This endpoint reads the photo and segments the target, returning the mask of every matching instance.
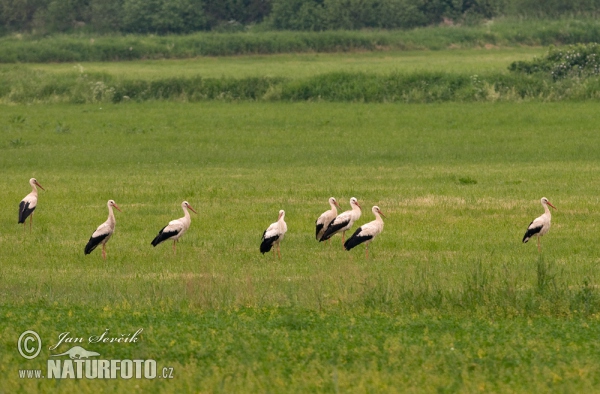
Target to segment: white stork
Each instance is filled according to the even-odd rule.
[[[85,255],[89,254],[100,244],[102,244],[102,254],[104,261],[106,258],[106,253],[105,246],[108,241],[112,235],[114,231],[116,222],[114,214],[112,209],[113,207],[121,212],[114,200],[108,200],[107,205],[109,214],[107,220],[97,228],[90,238],[84,250]]]
[[[28,181],[32,188],[32,191],[20,202],[19,207],[19,218],[18,222],[19,224],[23,223],[25,228],[25,222],[28,216],[30,219],[30,230],[31,232],[33,215],[35,209],[37,205],[37,198],[38,194],[37,190],[36,185],[40,187],[43,190],[45,190],[38,182],[35,178],[32,178]]]
[[[548,207],[548,205],[555,209],[556,209],[548,200],[546,197],[542,197],[540,201],[543,207],[545,212],[540,216],[533,220],[530,224],[523,238],[522,242],[527,243],[530,238],[537,235],[537,240],[538,252],[541,252],[540,241],[540,237],[547,233],[549,231],[551,224],[551,213]]]
[[[285,210],[280,210],[279,213],[278,220],[270,225],[264,232],[262,236],[262,241],[260,247],[260,252],[263,254],[271,250],[272,246],[277,246],[277,251],[280,260],[281,258],[280,247],[280,243],[283,239],[285,234],[287,231],[287,225],[284,220],[285,214]],[[275,253],[275,249],[273,249],[273,253]]]
[[[319,218],[315,221],[316,227],[316,240],[320,241],[321,238],[331,223],[337,216],[337,211],[336,207],[341,208],[334,197],[330,197],[329,202],[331,209],[321,214]]]
[[[345,232],[352,227],[353,223],[360,218],[361,214],[361,208],[356,198],[353,196],[350,200],[351,210],[346,211],[339,215],[332,221],[320,240],[320,242],[330,239],[334,235],[342,231],[342,243],[346,242],[345,241]]]
[[[366,257],[368,260],[368,246],[374,239],[378,235],[383,231],[384,223],[381,216],[385,217],[378,206],[373,206],[372,211],[376,218],[375,220],[365,224],[358,228],[355,232],[344,244],[344,248],[348,251],[361,243],[365,243],[366,247]]]
[[[151,243],[155,247],[162,242],[168,239],[173,239],[173,252],[176,253],[176,241],[178,242],[179,238],[187,231],[191,223],[191,218],[188,209],[195,213],[197,213],[190,205],[187,201],[183,201],[181,205],[184,212],[184,217],[174,220],[170,221],[169,224],[161,229],[158,234]]]

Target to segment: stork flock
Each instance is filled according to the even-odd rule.
[[[346,241],[345,234],[361,216],[362,209],[355,197],[350,198],[350,205],[351,209],[338,215],[337,208],[341,208],[334,197],[329,197],[329,204],[331,209],[322,213],[315,222],[315,232],[316,240],[320,242],[326,241],[330,244],[330,239],[336,234],[341,233],[343,248],[348,251],[361,244],[365,243],[365,257],[369,258],[369,244],[383,231],[384,223],[382,217],[386,217],[378,206],[373,206],[372,211],[376,220],[363,224]],[[173,240],[172,250],[176,254],[176,243],[190,227],[191,217],[188,210],[197,213],[187,201],[182,201],[181,206],[184,212],[184,217],[171,221],[159,231],[158,235],[150,243],[154,247],[167,240]],[[114,232],[116,223],[113,208],[121,211],[113,199],[107,201],[108,219],[94,231],[84,249],[84,254],[88,256],[97,246],[102,245],[102,257],[106,260],[106,244]],[[280,245],[287,231],[287,225],[285,221],[285,211],[280,209],[277,221],[271,224],[263,233],[259,250],[263,254],[273,250],[273,254],[277,253],[281,260]],[[551,223],[551,213],[548,206],[556,209],[545,196],[540,201],[544,209],[544,214],[531,221],[521,242],[526,243],[533,237],[537,237],[537,250],[541,253],[541,243],[540,238],[549,231]],[[26,226],[26,219],[29,218],[29,230],[32,231],[33,214],[37,206],[38,197],[37,186],[46,191],[34,177],[29,180],[32,190],[19,204],[19,216],[18,223]]]

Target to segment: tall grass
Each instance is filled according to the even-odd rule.
[[[330,392],[335,391],[468,391],[565,392],[593,391],[598,375],[600,304],[598,261],[599,140],[596,103],[483,103],[407,104],[242,102],[129,102],[122,105],[9,105],[0,110],[0,267],[0,362],[3,391],[148,391],[179,392],[197,388],[208,391]],[[47,348],[64,331],[87,338],[108,329],[116,335],[145,328],[139,343],[84,346],[108,359],[156,359],[160,367],[174,367],[175,380],[19,380],[17,368],[42,368],[51,353]],[[377,203],[387,215],[384,232],[370,245],[370,260],[364,260],[364,247],[344,252],[338,236],[328,246],[314,241],[314,222],[333,194],[345,208],[351,195],[358,198],[364,212],[357,225],[372,220],[367,209]],[[198,211],[175,256],[168,245],[153,247],[149,243],[163,225],[183,214],[179,205],[186,198]],[[105,262],[97,251],[85,257],[82,250],[94,228],[106,219],[106,200],[114,199],[121,208]],[[539,201],[543,194],[557,207],[550,232],[542,238],[542,253],[532,244],[520,243],[527,224],[543,210]],[[281,246],[283,259],[259,253],[260,234],[283,207],[289,230]],[[34,175],[47,190],[40,193],[32,233],[17,224],[18,201],[29,191],[28,179]],[[45,344],[40,358],[28,361],[19,355],[14,342],[28,328],[39,332]]]
[[[464,102],[597,100],[600,96],[600,78],[596,76],[584,79],[575,78],[555,80],[546,75],[538,75],[485,73],[481,75],[460,73],[426,72],[375,74],[360,72],[332,72],[305,78],[270,77],[218,78],[203,78],[199,76],[144,80],[120,78],[104,73],[81,73],[77,72],[57,73],[15,67],[2,69],[4,77],[0,82],[0,102],[24,104],[35,103],[117,103],[132,100],[138,102],[153,100],[185,102],[194,102],[211,100],[232,101],[246,100],[259,101],[299,101],[428,103],[457,101]]]
[[[491,45],[509,46],[524,45],[576,44],[600,41],[600,23],[594,19],[541,20],[498,19],[481,26],[428,27],[405,31],[336,31],[314,32],[205,33],[178,36],[126,35],[56,35],[45,37],[14,35],[0,38],[0,63],[36,62],[122,61],[126,60],[187,58],[201,56],[220,56],[306,52],[338,52],[362,50],[372,51],[390,49],[400,50],[413,49],[444,49],[450,47],[470,48]]]
[[[595,285],[594,198],[597,149],[593,104],[490,104],[415,106],[379,106],[363,104],[206,103],[198,104],[155,103],[114,106],[70,106],[42,107],[31,113],[24,107],[5,107],[1,162],[7,172],[2,221],[12,223],[14,206],[26,191],[9,185],[34,175],[49,191],[40,195],[40,205],[32,237],[19,226],[3,234],[2,290],[14,304],[29,301],[92,304],[125,300],[143,305],[164,301],[174,305],[204,309],[283,306],[328,311],[378,310],[393,313],[420,313],[433,309],[441,313],[481,312],[488,315],[565,316],[600,313],[600,303]],[[330,247],[312,242],[312,224],[323,208],[323,196],[336,195],[342,202],[355,194],[366,208],[361,222],[370,220],[367,207],[378,204],[389,215],[384,234],[372,245],[373,262],[365,262],[362,249],[344,253],[336,238]],[[106,218],[105,202],[112,197],[124,211],[117,214],[118,232],[109,244],[109,263],[100,262],[98,254],[83,257],[82,249],[92,230]],[[168,247],[150,248],[149,243],[161,226],[181,215],[179,204],[185,199],[200,210],[174,257]],[[543,193],[559,207],[551,233],[543,241],[544,257],[538,257],[537,248],[519,243],[525,226],[542,209],[538,202]],[[282,246],[283,262],[258,254],[259,236],[280,208],[286,209],[290,232]]]

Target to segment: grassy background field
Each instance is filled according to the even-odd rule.
[[[276,391],[381,391],[580,391],[593,388],[600,382],[599,354],[598,231],[599,149],[597,105],[590,103],[490,103],[418,105],[311,103],[184,103],[150,102],[144,104],[5,106],[1,112],[0,249],[1,340],[0,373],[5,377],[2,390],[123,390]],[[75,382],[18,379],[17,368],[42,368],[50,351],[30,362],[19,357],[15,344],[20,333],[32,328],[51,343],[64,330],[84,337],[101,331],[132,332],[141,327],[146,329],[138,346],[106,345],[99,352],[108,358],[152,358],[175,369],[177,379],[157,381]],[[349,197],[356,196],[364,209],[359,224],[372,220],[371,206],[378,204],[387,216],[384,233],[372,244],[370,261],[365,260],[363,247],[345,253],[337,236],[329,246],[314,241],[314,220],[326,209],[328,196],[335,196],[347,210]],[[183,199],[199,211],[174,256],[168,244],[152,249],[149,242],[169,220],[180,217]],[[84,257],[83,248],[94,229],[106,219],[106,201],[113,198],[124,212],[116,212],[117,228],[104,263],[98,251]],[[552,230],[543,240],[543,254],[538,254],[535,244],[520,244],[525,228],[542,210],[539,200],[544,195],[555,205]],[[289,229],[282,246],[282,260],[258,253],[261,233],[276,217],[278,209],[285,209]],[[41,192],[31,235],[16,224],[18,203],[29,191],[27,180],[33,176],[48,190]]]
[[[471,50],[456,49],[433,51],[390,51],[343,53],[297,54],[225,57],[200,57],[192,59],[171,60],[171,59],[122,62],[50,63],[26,64],[18,67],[52,74],[103,73],[117,78],[151,80],[179,77],[187,77],[200,76],[206,78],[228,77],[233,78],[266,77],[304,78],[334,72],[361,72],[377,74],[427,72],[468,73],[472,74],[493,73],[507,73],[510,62],[521,60],[530,60],[545,53],[547,49],[540,47],[517,47],[515,48],[498,48]],[[9,65],[0,65],[0,69],[8,72],[15,66]]]

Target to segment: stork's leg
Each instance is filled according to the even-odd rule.
[[[540,241],[540,237],[538,234],[537,239],[538,243],[537,241],[538,252],[541,252]]]
[[[345,231],[343,231],[342,236],[342,244],[346,243],[345,242]]]
[[[104,260],[106,260],[106,256],[105,243],[103,243],[102,254]]]
[[[173,244],[172,248],[175,255],[176,253],[176,240],[173,240]]]
[[[277,248],[279,259],[281,260],[280,245],[278,242]]]
[[[32,214],[30,216],[30,234],[32,230],[32,223],[33,215],[33,211]]]
[[[366,259],[368,259],[369,254],[368,245],[367,243],[366,248]]]

